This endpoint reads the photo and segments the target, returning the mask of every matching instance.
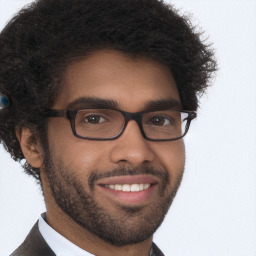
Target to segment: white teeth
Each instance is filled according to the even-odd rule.
[[[149,188],[150,187],[150,183],[146,183],[142,184],[117,184],[103,185],[106,187],[110,189],[117,190],[125,192],[136,192],[145,190]]]
[[[132,184],[131,187],[130,191],[135,192],[136,191],[140,191],[140,188],[138,184]]]
[[[115,185],[114,186],[114,190],[122,190],[122,185],[117,184]]]
[[[131,188],[129,184],[124,184],[122,187],[122,191],[126,192],[130,192],[131,190]]]
[[[149,188],[150,186],[150,184],[148,183],[144,184],[143,183],[143,188],[144,190]]]

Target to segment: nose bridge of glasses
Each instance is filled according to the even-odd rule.
[[[142,113],[138,112],[140,113],[135,113],[123,112],[123,114],[125,118],[125,125],[124,130],[127,125],[129,121],[134,120],[137,124],[138,125],[141,132],[144,138],[145,136],[145,135],[142,124]]]

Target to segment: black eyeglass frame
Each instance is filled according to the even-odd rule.
[[[70,122],[73,135],[79,138],[84,139],[101,141],[108,140],[114,140],[121,136],[126,128],[127,125],[130,120],[135,120],[138,125],[142,135],[146,139],[150,141],[172,141],[180,139],[184,137],[187,133],[189,129],[192,120],[196,118],[197,114],[195,111],[181,110],[175,110],[171,109],[171,110],[182,113],[186,113],[188,114],[186,127],[183,135],[176,138],[168,139],[154,139],[147,137],[144,131],[142,123],[142,116],[144,113],[155,112],[153,111],[146,111],[131,113],[116,109],[111,109],[109,110],[114,110],[120,112],[124,117],[124,123],[119,133],[113,137],[107,138],[95,138],[85,137],[78,134],[77,133],[75,127],[75,119],[78,111],[82,110],[91,109],[97,109],[97,108],[80,108],[78,109],[69,109],[61,110],[45,109],[43,116],[50,118],[53,117],[66,117]],[[161,111],[159,110],[154,110],[157,111]],[[99,108],[98,109],[102,109],[103,108]]]

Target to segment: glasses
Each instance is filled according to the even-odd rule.
[[[185,136],[189,129],[190,123],[196,116],[196,112],[183,110],[181,111],[169,110],[149,111],[133,113],[126,112],[114,109],[91,109],[86,108],[86,109],[46,110],[43,116],[52,117],[65,117],[69,119],[74,136],[84,139],[93,140],[114,140],[121,136],[130,120],[135,120],[137,123],[144,138],[153,141],[170,141],[179,139]]]

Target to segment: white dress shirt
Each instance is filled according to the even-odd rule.
[[[94,256],[94,255],[82,249],[71,242],[57,232],[51,227],[45,221],[41,215],[39,219],[38,227],[41,234],[51,249],[56,255],[57,256]]]

